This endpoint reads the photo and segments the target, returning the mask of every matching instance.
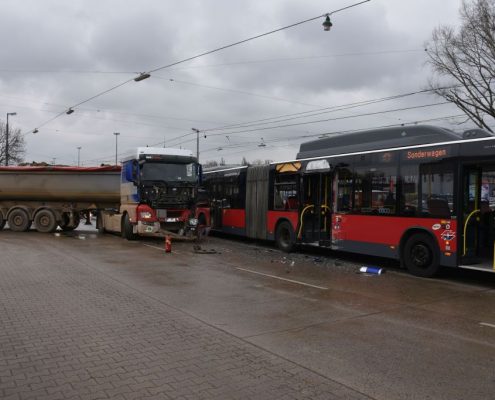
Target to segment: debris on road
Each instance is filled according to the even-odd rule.
[[[211,249],[207,250],[208,249],[201,249],[203,248],[199,245],[195,245],[193,246],[193,250],[195,253],[202,254],[219,254],[215,249]]]
[[[385,271],[385,269],[379,267],[371,266],[362,266],[364,267],[360,267],[359,272],[362,273],[374,275],[380,275],[384,273]]]

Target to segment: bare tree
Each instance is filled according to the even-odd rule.
[[[8,161],[9,165],[21,163],[24,159],[25,149],[25,142],[24,138],[21,133],[20,129],[12,128],[11,124],[9,124],[9,133],[8,137],[9,141],[9,145],[8,154],[9,154]],[[6,156],[5,152],[6,148],[6,125],[4,122],[0,122],[0,167],[5,165]]]
[[[202,164],[203,168],[211,168],[216,167],[218,166],[218,162],[213,160],[209,160],[211,161],[207,161],[203,163]]]
[[[491,118],[495,118],[494,98],[495,60],[495,0],[474,0],[469,2],[464,0],[460,9],[461,27],[457,30],[449,26],[440,26],[434,30],[431,41],[427,44],[428,63],[432,66],[434,74],[428,85],[430,89],[448,101],[453,103],[459,108],[479,127],[493,132],[489,125]]]

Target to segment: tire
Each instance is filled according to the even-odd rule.
[[[38,232],[45,233],[50,233],[55,231],[57,227],[57,222],[55,214],[51,210],[47,209],[44,209],[37,212],[34,219],[35,226]]]
[[[16,209],[11,211],[8,217],[8,223],[11,230],[17,232],[23,232],[29,230],[31,223],[28,214],[25,210],[21,209]]]
[[[438,271],[440,267],[439,261],[440,257],[438,246],[428,234],[424,233],[421,233],[412,235],[406,242],[402,256],[404,265],[411,274],[422,277],[433,277]]]
[[[5,218],[4,218],[2,213],[0,211],[0,229],[1,231],[4,227],[6,223],[6,222]]]
[[[287,221],[282,221],[277,227],[276,231],[275,238],[276,243],[280,250],[287,252],[291,252],[295,245],[296,240],[294,231],[291,224]]]
[[[133,232],[133,227],[129,219],[129,218],[128,214],[125,214],[122,224],[122,236],[126,239],[130,241],[136,240],[137,239],[137,235]]]
[[[62,220],[59,224],[59,226],[63,231],[67,232],[72,231],[78,227],[80,220],[79,214],[74,214],[74,225],[69,225],[70,217],[68,213],[63,213],[62,216]]]
[[[96,225],[98,233],[101,234],[107,233],[103,225],[103,217],[100,211],[99,213],[98,211]]]

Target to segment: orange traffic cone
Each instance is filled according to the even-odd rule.
[[[165,252],[167,253],[171,253],[172,249],[172,240],[170,235],[166,235],[165,238]]]

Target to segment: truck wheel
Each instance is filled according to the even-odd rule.
[[[28,215],[26,211],[22,209],[16,209],[9,213],[8,220],[9,226],[11,231],[21,232],[26,231],[31,227],[31,222]]]
[[[428,234],[421,233],[411,236],[406,242],[402,256],[403,258],[403,263],[411,274],[418,276],[423,277],[432,277],[439,271],[439,250],[436,244]]]
[[[76,229],[79,225],[80,221],[80,217],[79,213],[74,213],[73,217],[74,223],[73,225],[70,225],[70,216],[68,213],[64,213],[63,215],[62,213],[62,220],[59,225],[62,230],[66,232],[72,231]]]
[[[295,234],[291,224],[287,221],[282,221],[277,227],[275,237],[276,242],[279,249],[285,252],[291,252],[295,244]]]
[[[76,228],[73,226],[69,225],[70,217],[68,213],[63,213],[62,216],[62,218],[59,224],[59,227],[65,232],[74,230]]]
[[[128,214],[125,214],[122,224],[122,236],[126,239],[131,241],[137,239],[137,235],[133,232],[133,227],[129,219],[129,218]]]
[[[36,228],[38,232],[46,233],[50,233],[55,231],[57,227],[57,223],[56,218],[54,214],[50,209],[44,209],[37,212],[35,216],[34,221]]]

